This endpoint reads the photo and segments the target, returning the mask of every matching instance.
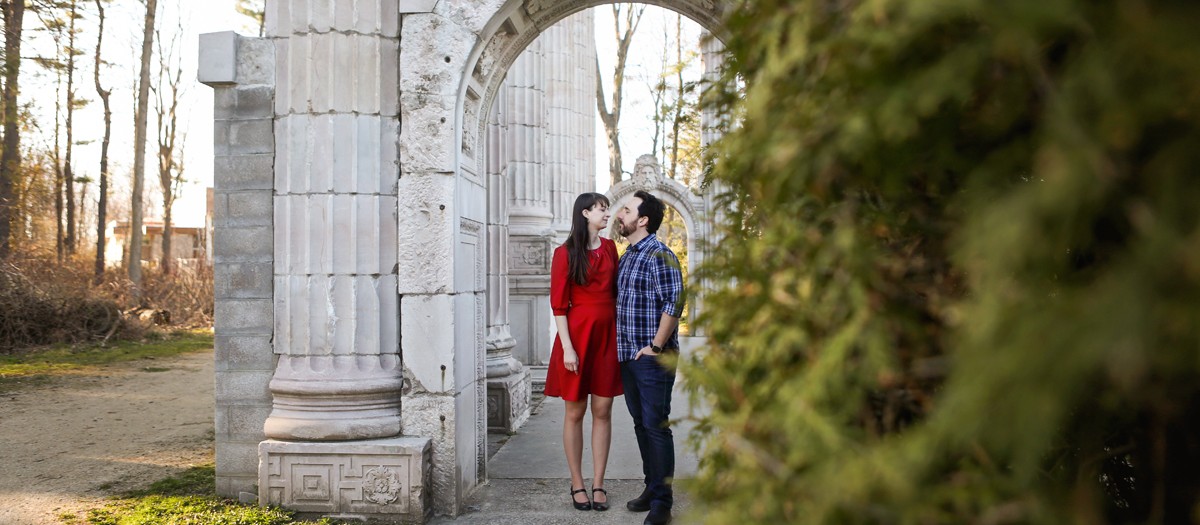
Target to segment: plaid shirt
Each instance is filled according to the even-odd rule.
[[[617,275],[617,325],[618,361],[623,362],[631,360],[640,349],[651,346],[663,312],[679,318],[683,310],[682,291],[682,276],[678,259],[668,247],[651,234],[627,249],[619,261]],[[677,329],[662,347],[667,348],[679,348]]]

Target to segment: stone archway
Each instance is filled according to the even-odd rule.
[[[486,479],[487,293],[487,182],[483,176],[480,138],[499,83],[521,49],[546,28],[575,11],[611,2],[600,0],[266,0],[267,38],[244,38],[230,33],[202,35],[200,80],[215,88],[215,320],[217,367],[216,460],[218,493],[237,498],[257,488],[258,501],[307,512],[421,521],[432,513],[458,515],[467,496]],[[646,2],[677,10],[717,34],[724,4],[721,0],[653,0]]]
[[[637,159],[633,176],[610,188],[606,194],[612,204],[612,209],[618,209],[639,190],[647,191],[661,199],[680,214],[687,230],[688,273],[693,275],[690,270],[698,267],[705,257],[703,240],[710,239],[711,222],[708,216],[708,199],[697,191],[663,175],[661,165],[652,155],[646,154]],[[689,297],[687,308],[692,320],[702,310],[703,298],[699,296]]]
[[[566,17],[589,7],[614,3],[610,0],[553,1],[547,0],[508,0],[498,7],[475,36],[476,41],[463,70],[462,81],[454,105],[456,113],[455,148],[456,199],[468,203],[461,209],[460,225],[471,223],[487,230],[488,265],[516,260],[505,255],[502,240],[492,233],[493,227],[506,219],[490,214],[495,207],[496,196],[487,190],[497,182],[489,179],[486,133],[490,114],[503,80],[523,50],[539,36]],[[685,215],[689,229],[689,244],[708,235],[705,199],[671,180],[655,187],[670,204]],[[712,34],[721,35],[720,20],[724,2],[710,0],[657,0],[645,2],[677,11],[697,22]],[[516,383],[508,373],[516,368],[510,355],[499,352],[493,354],[494,342],[512,340],[507,329],[484,321],[487,326],[487,361],[489,394],[494,395],[493,386]],[[538,235],[532,231],[504,246],[518,254],[521,259],[543,265],[548,275],[550,254],[553,247],[549,234]],[[713,74],[720,51],[720,44],[710,43],[705,50],[706,58],[713,62]],[[461,356],[470,338],[464,330],[457,337],[457,350]],[[611,189],[623,197],[633,192],[627,180]],[[507,308],[505,304],[497,304],[494,296],[485,294],[489,315],[496,307]],[[481,463],[475,472],[481,479],[486,466]],[[499,406],[510,408],[515,404],[500,402]],[[705,139],[712,139],[712,130],[708,129]],[[552,183],[535,185],[535,187],[552,187]],[[450,16],[462,12],[449,11]]]

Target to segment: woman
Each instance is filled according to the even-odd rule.
[[[611,440],[611,411],[614,397],[622,395],[623,391],[616,353],[615,292],[617,253],[614,242],[599,235],[609,221],[609,200],[599,193],[584,193],[577,198],[573,207],[571,232],[565,243],[553,252],[550,299],[557,330],[548,370],[545,395],[564,399],[566,412],[563,430],[563,442],[571,477],[571,498],[575,509],[603,511],[609,509],[607,492],[602,488]],[[581,470],[583,444],[582,425],[590,395],[592,412],[592,444],[594,475],[591,499],[585,490]]]

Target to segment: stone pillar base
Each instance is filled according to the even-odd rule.
[[[295,442],[268,440],[259,443],[259,501],[261,505],[279,506],[305,514],[344,519],[374,520],[389,523],[417,524],[426,522],[431,512],[431,443],[428,438],[400,437],[387,439],[335,442]]]
[[[548,371],[548,366],[528,366],[527,369],[530,373],[532,378],[532,392],[540,394],[544,392]]]
[[[514,432],[526,422],[530,414],[531,384],[531,375],[527,369],[523,368],[514,374],[501,377],[488,378],[487,383],[488,430],[498,432]]]

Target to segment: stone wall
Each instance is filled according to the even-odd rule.
[[[242,493],[254,493],[258,477],[257,445],[264,439],[263,426],[273,402],[267,387],[275,368],[275,355],[272,350],[273,324],[273,193],[275,140],[273,131],[274,67],[274,46],[270,40],[240,37],[232,32],[201,35],[200,81],[214,87],[214,237],[213,242],[216,409],[215,418],[217,493],[234,499]]]

